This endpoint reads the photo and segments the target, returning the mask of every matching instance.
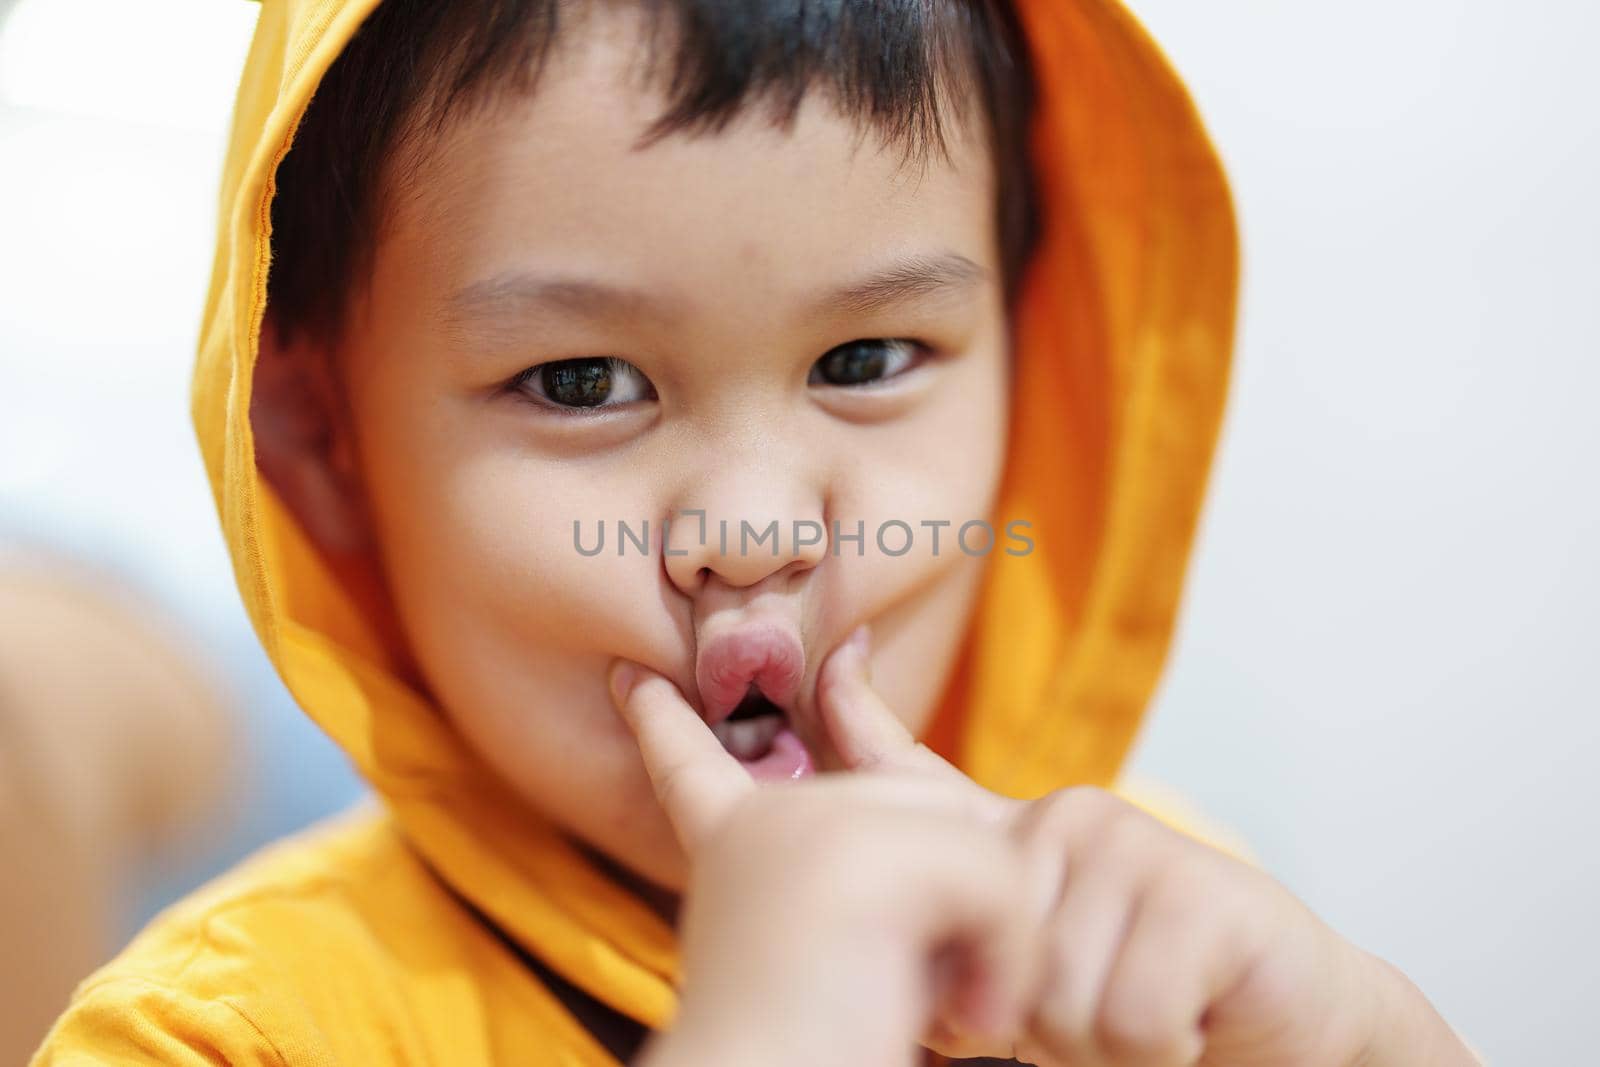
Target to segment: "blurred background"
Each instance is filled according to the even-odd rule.
[[[1245,232],[1245,299],[1232,405],[1174,658],[1132,765],[1240,835],[1267,867],[1345,935],[1405,969],[1492,1063],[1569,1064],[1593,1059],[1590,1014],[1600,999],[1600,858],[1600,552],[1600,417],[1600,235],[1599,7],[1562,1],[1420,0],[1311,5],[1251,0],[1137,0],[1132,4],[1187,78],[1231,169]],[[125,751],[115,727],[65,712],[35,736],[0,722],[0,911],[25,898],[24,872],[59,868],[96,889],[100,926],[0,947],[0,989],[21,1021],[0,1019],[0,1061],[27,1054],[70,987],[161,906],[263,842],[355,800],[361,789],[336,750],[297,712],[266,662],[240,607],[188,419],[187,381],[212,252],[215,198],[229,108],[256,9],[245,0],[0,0],[0,664],[25,677],[52,625],[81,644],[77,707],[90,708],[118,648],[171,669],[116,674],[117,697],[139,707],[207,709],[167,721],[143,758],[164,787],[131,811],[75,813],[63,830],[22,820],[41,751],[103,786],[86,749]],[[39,952],[64,945],[55,970]]]

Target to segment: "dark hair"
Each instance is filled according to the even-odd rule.
[[[1038,210],[1027,146],[1033,91],[1026,41],[1007,0],[630,0],[650,16],[650,62],[654,70],[663,14],[676,15],[666,78],[667,109],[647,132],[647,141],[678,131],[718,131],[755,97],[774,105],[776,122],[792,122],[806,91],[818,83],[830,89],[840,110],[920,161],[930,148],[945,151],[940,105],[951,104],[963,118],[974,90],[984,111],[998,181],[996,215],[1006,298],[1010,303],[1036,239]],[[276,175],[272,207],[273,254],[268,283],[268,315],[286,336],[303,330],[324,341],[338,337],[351,289],[363,282],[384,221],[386,186],[455,115],[513,90],[532,91],[573,0],[385,0],[358,30],[316,89]]]

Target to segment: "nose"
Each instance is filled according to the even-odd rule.
[[[781,572],[797,573],[810,570],[826,557],[830,540],[822,491],[780,464],[751,464],[720,468],[714,477],[700,479],[682,495],[683,503],[668,515],[662,554],[670,581],[683,593],[694,597],[713,576],[728,586],[743,588],[760,583]]]

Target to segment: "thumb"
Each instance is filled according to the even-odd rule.
[[[818,673],[818,698],[820,714],[833,744],[848,769],[855,771],[894,771],[934,776],[972,794],[977,813],[999,817],[1009,812],[1013,802],[976,784],[962,771],[916,739],[871,686],[869,678],[870,632],[864,624],[831,653]]]

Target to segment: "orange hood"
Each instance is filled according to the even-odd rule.
[[[1017,378],[1034,384],[1014,399],[1012,434],[998,514],[1030,521],[1036,548],[1020,567],[997,555],[930,741],[990,788],[1026,797],[1078,782],[1109,784],[1129,747],[1167,651],[1225,397],[1236,301],[1237,237],[1226,179],[1188,95],[1142,28],[1114,0],[1017,0],[1035,64],[1040,102],[1031,134],[1047,226],[1023,294],[1015,332]],[[218,244],[193,385],[193,417],[245,605],[265,648],[300,705],[349,755],[429,862],[514,937],[591,994],[654,1028],[671,1019],[677,963],[673,931],[642,904],[606,879],[551,829],[529,821],[423,696],[399,681],[374,625],[334,581],[303,533],[257,472],[248,412],[270,260],[270,209],[275,170],[318,80],[378,0],[270,0],[264,2],[238,95],[221,194]]]

